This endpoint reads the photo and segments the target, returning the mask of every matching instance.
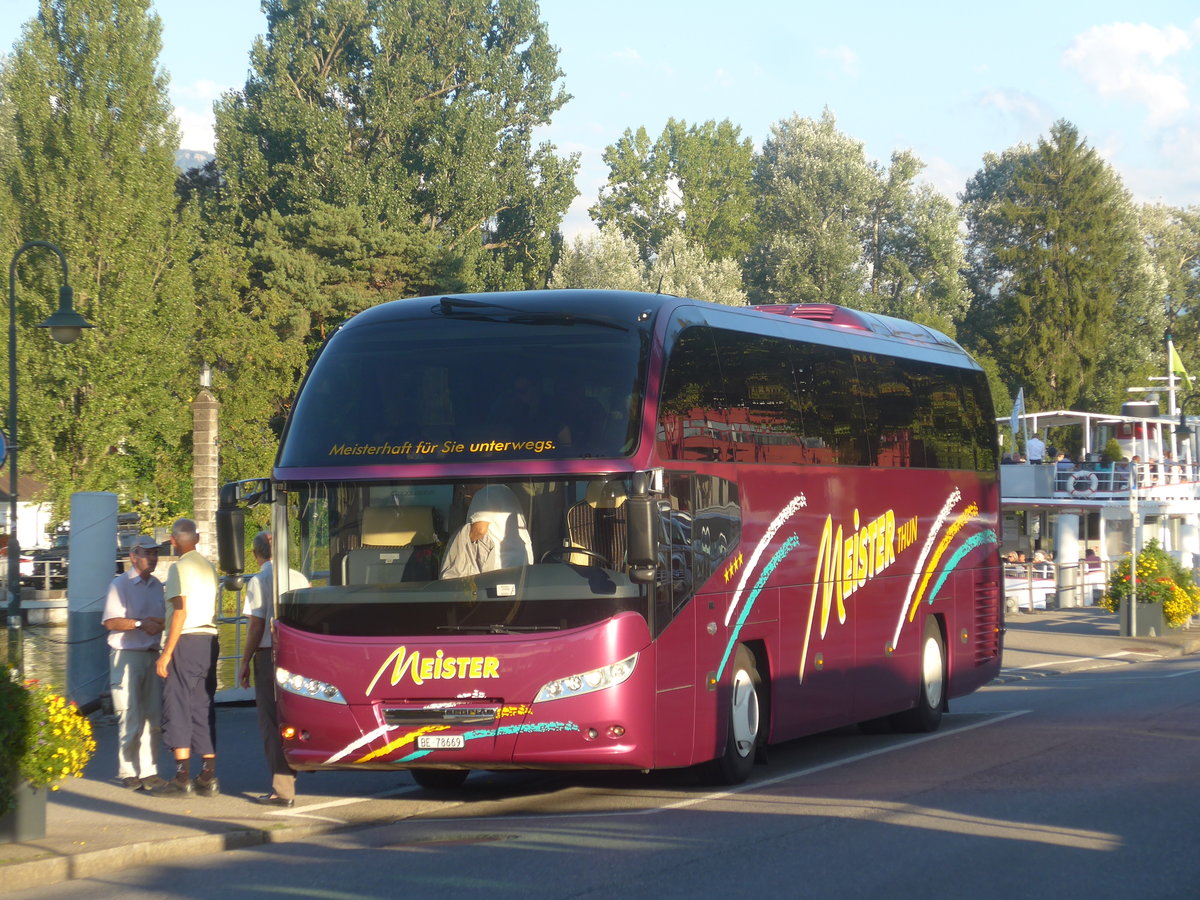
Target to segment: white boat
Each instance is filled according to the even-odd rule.
[[[1066,436],[1068,446],[1082,447],[1082,458],[1069,469],[1057,467],[1049,458],[1042,464],[1014,463],[999,467],[1003,518],[1002,554],[1025,553],[1026,562],[1006,567],[1005,592],[1009,611],[1085,606],[1097,603],[1112,570],[1130,550],[1136,535],[1138,549],[1153,538],[1188,570],[1200,564],[1200,467],[1196,464],[1195,440],[1178,431],[1178,420],[1160,415],[1156,402],[1126,403],[1120,416],[1063,410],[1029,413],[1000,419],[1007,439],[1014,424],[1027,434]],[[1100,460],[1110,438],[1115,438],[1129,464]],[[1052,554],[1053,564],[1043,567],[1032,562],[1037,550]]]

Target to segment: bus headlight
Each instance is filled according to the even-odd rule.
[[[578,696],[619,685],[629,678],[633,671],[638,657],[636,653],[623,660],[582,673],[575,674],[551,681],[542,687],[534,698],[534,702],[546,701]]]
[[[335,685],[305,676],[301,674],[291,672],[281,667],[276,667],[275,677],[277,685],[281,690],[301,696],[346,705],[348,704],[341,692]]]

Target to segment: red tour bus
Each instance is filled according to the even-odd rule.
[[[745,779],[765,745],[860,721],[924,732],[937,727],[949,699],[974,691],[998,674],[1003,623],[997,534],[999,497],[994,417],[985,376],[956,342],[921,325],[825,305],[737,308],[661,295],[597,291],[539,291],[406,299],[358,313],[328,339],[302,384],[283,436],[273,477],[225,485],[218,525],[223,570],[241,572],[245,506],[272,503],[278,599],[274,636],[277,692],[287,758],[299,770],[342,768],[409,769],[422,786],[455,787],[474,769],[658,769],[710,763],[713,776],[730,783]]]

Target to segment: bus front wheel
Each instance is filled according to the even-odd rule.
[[[893,724],[898,732],[921,733],[936,731],[940,725],[945,704],[947,675],[945,645],[940,626],[936,618],[929,616],[926,621],[920,656],[920,678],[916,707],[893,716]]]
[[[417,768],[410,770],[413,778],[419,786],[429,790],[451,790],[462,786],[469,774],[469,770],[431,769]]]
[[[762,678],[756,667],[754,656],[745,645],[740,645],[736,652],[729,694],[726,742],[723,754],[714,761],[716,779],[725,784],[736,784],[745,781],[752,769],[759,746],[765,733],[765,704],[763,700]]]

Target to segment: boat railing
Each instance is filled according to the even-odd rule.
[[[1017,464],[1001,466],[1001,492],[1005,498],[1045,498],[1107,501],[1127,499],[1133,491],[1146,498],[1200,498],[1200,463],[1167,461],[1163,462],[1130,464],[1089,462],[1069,466]]]
[[[1004,576],[1006,607],[1010,612],[1046,609],[1097,606],[1108,583],[1109,572],[1114,563],[1095,559],[1069,563],[1047,561],[1011,563],[1004,562]]]

